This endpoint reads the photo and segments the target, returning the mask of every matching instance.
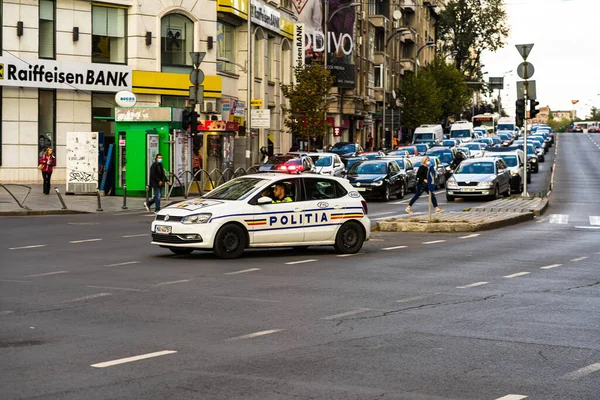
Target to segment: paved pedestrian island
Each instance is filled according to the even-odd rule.
[[[505,212],[531,212],[536,216],[540,216],[548,206],[548,198],[535,198],[512,197],[505,199],[501,199],[486,203],[469,210],[471,211]]]

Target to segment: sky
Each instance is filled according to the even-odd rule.
[[[505,0],[509,26],[511,31],[504,47],[496,52],[483,52],[482,57],[483,71],[487,73],[485,80],[491,77],[504,76],[504,89],[501,94],[503,107],[509,115],[514,116],[514,105],[516,98],[516,81],[521,80],[515,72],[522,59],[514,45],[532,43],[534,46],[527,60],[534,66],[535,71],[532,79],[536,81],[538,106],[550,106],[551,110],[567,110],[576,109],[578,117],[584,119],[589,115],[592,105],[600,109],[600,0]],[[572,105],[572,100],[579,100],[579,104]],[[494,90],[494,96],[498,97],[498,91]]]

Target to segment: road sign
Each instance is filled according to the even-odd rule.
[[[194,105],[195,104],[200,104],[203,102],[204,98],[204,88],[201,84],[199,87],[198,85],[198,89],[196,92],[196,86],[190,86],[189,89],[189,100],[190,104]]]
[[[190,52],[189,54],[191,58],[194,65],[196,66],[200,65],[204,58],[206,54],[206,52]]]
[[[252,99],[250,105],[253,107],[262,107],[263,105],[263,100],[261,99]]]
[[[251,128],[270,128],[270,109],[252,109],[251,112]]]
[[[534,44],[517,44],[519,45],[515,45],[521,56],[522,56],[523,60],[526,60],[528,57],[531,51]]]
[[[203,71],[199,69],[193,69],[190,73],[190,82],[194,85],[198,85],[203,83],[205,76]]]
[[[525,80],[529,79],[533,76],[534,72],[534,68],[532,64],[528,62],[524,62],[520,64],[519,65],[517,69],[517,73],[520,78]]]
[[[496,89],[500,90],[504,89],[504,77],[489,77],[489,88],[493,90]]]
[[[517,81],[517,98],[520,99],[524,99],[525,97],[525,83],[527,87],[528,97],[530,99],[535,99],[537,98],[536,87],[536,81],[534,80],[533,80],[525,82],[526,81]]]

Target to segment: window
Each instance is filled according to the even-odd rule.
[[[279,58],[277,54],[275,39],[274,37],[268,37],[267,54],[266,60],[267,64],[267,79],[271,82],[275,81],[276,76],[275,71],[275,64]]]
[[[164,107],[182,108],[186,108],[186,105],[188,98],[184,96],[178,96],[162,95],[161,98],[161,106]]]
[[[382,88],[383,80],[382,73],[383,69],[383,65],[376,65],[374,68],[374,87],[377,88]]]
[[[290,45],[288,41],[284,40],[282,47],[281,70],[282,68],[281,75],[281,83],[287,85],[291,83],[292,65],[292,54]]]
[[[92,6],[92,62],[99,63],[126,63],[126,10],[123,8]]]
[[[51,147],[56,151],[55,134],[56,110],[56,98],[54,90],[39,90],[38,119],[38,158],[41,157],[43,152],[46,148]]]
[[[176,14],[170,14],[162,18],[161,23],[161,62],[163,66],[163,71],[169,71],[169,68],[164,68],[164,66],[186,67],[186,71],[190,69],[185,66],[192,66],[192,61],[189,53],[193,51],[193,22],[188,18],[182,15]],[[173,70],[169,72],[179,72],[181,71]]]
[[[235,37],[235,30],[234,26],[220,22],[217,22],[217,57],[227,58],[230,62],[236,62],[235,52],[236,54]],[[217,69],[218,71],[234,73],[236,72],[234,64],[222,62],[217,62]]]
[[[341,197],[347,194],[345,189],[335,181],[327,179],[309,178],[304,179],[306,194],[306,200],[310,201],[312,200],[333,199]]]
[[[255,37],[252,56],[254,60],[254,66],[253,75],[255,79],[263,79],[264,70],[263,68],[265,60],[264,59],[264,54],[263,43],[260,39],[256,33]],[[258,31],[259,32],[262,34],[262,32]]]
[[[55,59],[55,5],[54,0],[40,0],[39,5],[39,58],[46,58]]]

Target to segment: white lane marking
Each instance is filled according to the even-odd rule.
[[[503,276],[505,278],[513,278],[530,274],[532,272],[519,272],[514,274]]]
[[[383,251],[387,251],[399,249],[407,248],[407,246],[396,246],[392,247],[382,248]]]
[[[281,303],[281,301],[274,300],[258,299],[241,297],[221,296],[211,296],[217,298],[236,300],[261,302],[274,303]]]
[[[31,283],[31,281],[16,280],[4,279],[0,279],[0,282],[17,283]]]
[[[398,300],[395,302],[401,303],[405,303],[414,301],[419,300],[430,297],[433,295],[437,295],[439,293],[435,293],[431,295],[424,295],[411,297],[399,300]]]
[[[514,394],[510,394],[508,395],[507,395],[497,399],[495,400],[520,400],[528,398],[528,396],[524,395]]]
[[[371,310],[367,308],[360,308],[358,309],[342,313],[329,316],[321,318],[323,320],[332,320],[341,318],[365,312]]]
[[[575,226],[575,228],[580,229],[588,229],[599,230],[600,228],[600,226]]]
[[[287,265],[293,265],[297,264],[308,263],[318,261],[315,259],[307,259],[309,260],[305,260],[289,262],[285,263]]]
[[[142,355],[125,358],[94,364],[91,365],[91,367],[98,368],[103,368],[121,364],[138,361],[140,360],[162,356],[177,353],[177,351],[169,350],[162,351],[144,354]]]
[[[423,242],[421,243],[425,245],[433,244],[442,243],[447,241],[445,240],[437,240],[433,241]]]
[[[121,266],[125,265],[138,264],[141,262],[139,261],[131,261],[127,262],[118,263],[106,265],[104,266],[108,267]]]
[[[102,241],[102,239],[100,238],[95,238],[93,239],[79,240],[75,241],[71,241],[68,243],[73,244],[84,243],[91,242]]]
[[[590,225],[600,226],[600,216],[589,216]]]
[[[88,285],[87,288],[96,288],[101,289],[116,290],[129,291],[133,291],[137,292],[144,291],[141,289],[126,288],[118,287],[102,286]]]
[[[593,364],[592,364],[577,370],[569,373],[561,377],[561,379],[572,380],[576,380],[580,378],[600,370],[600,363],[595,363]]]
[[[40,277],[53,275],[60,274],[68,273],[68,271],[55,271],[53,272],[43,273],[24,276],[24,278],[27,278]]]
[[[137,234],[125,235],[121,237],[123,238],[131,238],[138,237],[149,236],[151,235],[146,233],[144,234]]]
[[[366,253],[356,253],[352,254],[344,254],[336,255],[336,257],[338,257],[342,258],[356,256],[360,255],[364,255]]]
[[[551,214],[549,217],[549,223],[554,224],[568,224],[569,216],[570,215],[556,214]]]
[[[269,330],[261,331],[240,336],[227,339],[229,341],[233,341],[251,338],[267,335],[279,332],[284,331],[283,329],[271,329],[273,330]]]
[[[580,257],[576,258],[569,260],[572,262],[576,262],[584,260],[588,258],[589,257]]]
[[[480,234],[471,234],[471,235],[459,237],[459,239],[465,239],[474,238],[480,236]]]
[[[14,311],[6,310],[4,311],[0,311],[0,316],[6,315],[14,313]]]
[[[385,241],[385,239],[371,238],[373,239],[369,239],[369,241],[377,242],[381,242]]]
[[[101,297],[109,296],[112,294],[110,293],[97,293],[99,294],[90,295],[72,299],[63,301],[62,303],[71,303],[81,301],[89,300]]]
[[[260,271],[262,269],[258,268],[251,268],[249,269],[242,270],[231,272],[225,273],[225,275],[234,275],[239,274],[256,271]]]
[[[468,288],[475,287],[487,284],[490,282],[485,282],[481,281],[483,282],[477,282],[470,284],[462,286],[457,286],[456,288],[462,289],[464,288]]]
[[[563,265],[564,264],[551,264],[553,265],[549,265],[539,268],[542,269],[550,269],[559,267]]]
[[[154,286],[162,286],[175,284],[184,283],[192,281],[192,279],[188,279],[186,280],[181,280],[173,281],[163,282],[153,285]]]
[[[45,245],[30,245],[26,246],[18,247],[9,248],[8,250],[18,250],[25,249],[40,248],[48,246],[44,244]]]

